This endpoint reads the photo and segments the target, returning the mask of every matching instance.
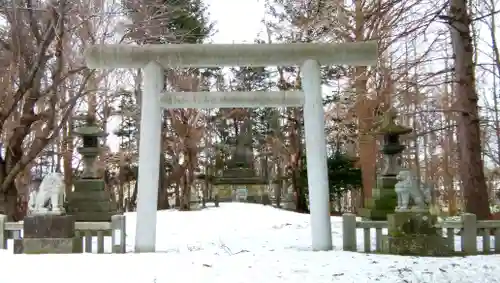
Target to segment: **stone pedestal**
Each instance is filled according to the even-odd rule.
[[[398,212],[387,215],[388,225],[388,235],[383,238],[382,245],[383,252],[391,254],[422,256],[446,256],[452,254],[453,247],[448,246],[445,240],[440,234],[438,229],[434,226],[438,218],[425,211],[409,211],[407,212]]]
[[[111,216],[117,214],[117,206],[115,202],[111,201],[111,193],[104,190],[104,181],[100,179],[77,179],[73,184],[75,189],[74,192],[69,193],[67,197],[68,201],[68,213],[75,216],[76,221],[99,222],[107,222],[111,221]]]
[[[388,214],[392,214],[397,204],[397,195],[394,188],[395,184],[398,182],[395,176],[380,176],[377,181],[377,186],[372,192],[372,198],[365,200],[365,208],[358,208],[358,216],[366,218],[372,220],[386,220]]]
[[[75,217],[70,215],[35,215],[25,217],[23,226],[24,234],[23,239],[18,239],[14,241],[14,253],[35,254],[62,254],[79,252],[77,239],[75,239]]]

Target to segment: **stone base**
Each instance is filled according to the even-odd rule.
[[[358,208],[357,212],[358,216],[367,219],[377,221],[382,221],[387,219],[387,215],[394,213],[394,210],[380,210],[368,208]]]
[[[17,254],[21,253],[30,254],[63,254],[75,252],[78,246],[75,236],[75,217],[71,215],[50,215],[31,215],[24,218],[23,227],[24,232],[23,239],[18,239],[14,240],[14,253]]]
[[[97,199],[98,200],[105,200],[109,201],[111,198],[111,193],[108,191],[76,191],[68,193],[67,198],[67,199],[70,204],[77,204],[81,202],[90,202]]]
[[[453,253],[453,249],[446,242],[444,238],[436,235],[409,235],[407,236],[397,236],[399,237],[385,236],[382,240],[382,251],[385,253],[400,255],[425,256],[449,256]]]
[[[74,191],[77,192],[99,191],[104,191],[105,189],[105,184],[104,180],[100,179],[78,179],[73,181]]]
[[[24,218],[23,228],[24,232],[23,239],[35,238],[73,238],[75,234],[74,223],[75,225],[75,217],[70,215],[52,215],[31,215]]]
[[[446,240],[439,235],[439,230],[434,226],[437,220],[436,216],[432,215],[427,211],[406,211],[402,212],[397,212],[388,215],[388,234],[382,241],[382,251],[386,253],[401,255],[428,256],[444,256],[451,255],[453,251],[453,247],[448,246]]]
[[[416,235],[438,235],[438,229],[434,226],[437,221],[437,216],[432,215],[428,212],[424,211],[406,211],[404,212],[397,212],[388,215],[387,219],[388,223],[388,234],[395,237],[399,236]]]
[[[14,253],[17,254],[66,254],[82,252],[78,249],[80,239],[72,238],[30,238],[28,239],[22,239],[14,240]]]
[[[377,187],[373,189],[372,194],[373,197],[364,201],[364,208],[358,208],[358,215],[361,217],[372,220],[386,220],[388,214],[394,213],[394,210],[397,204],[397,195],[394,189],[394,185],[398,182],[394,176],[380,176],[377,180]]]
[[[77,222],[110,222],[113,215],[118,215],[121,213],[113,212],[99,212],[89,211],[85,211],[83,212],[70,212],[75,218]]]
[[[100,179],[79,179],[74,182],[75,191],[68,194],[68,214],[75,215],[76,221],[97,222],[107,222],[111,221],[111,216],[116,214],[117,206],[115,202],[111,201],[111,196],[110,192],[104,190],[104,181]]]

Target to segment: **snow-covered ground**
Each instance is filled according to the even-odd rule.
[[[354,282],[411,283],[415,282],[435,283],[500,282],[500,255],[446,258],[421,258],[342,252],[341,219],[332,216],[332,230],[335,252],[312,252],[310,248],[309,216],[258,205],[234,203],[192,212],[165,211],[159,212],[157,228],[157,248],[160,252],[153,254],[133,254],[35,255],[13,255],[11,250],[0,252],[0,283],[36,282],[107,283],[205,283],[216,282],[220,283],[261,282],[271,283],[282,282],[293,283]],[[135,214],[127,214],[127,234],[128,250],[133,251],[135,220]]]

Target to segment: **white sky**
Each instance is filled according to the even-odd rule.
[[[212,21],[215,21],[217,33],[212,37],[213,43],[252,43],[257,36],[258,33],[262,31],[262,26],[261,21],[264,17],[265,12],[263,0],[206,0],[204,1],[209,7],[209,16]]]

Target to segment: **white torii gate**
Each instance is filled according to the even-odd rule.
[[[99,69],[122,68],[144,68],[144,88],[141,109],[139,161],[135,252],[155,252],[157,202],[162,108],[208,108],[231,107],[271,107],[304,106],[305,133],[312,240],[312,250],[331,250],[332,246],[327,169],[327,157],[324,113],[321,88],[320,65],[342,65],[366,66],[377,64],[377,45],[375,41],[336,44],[316,43],[273,44],[176,44],[154,45],[98,45],[90,47],[85,53],[87,67]],[[250,66],[254,67],[277,66],[301,66],[303,91],[247,92],[165,92],[163,68],[188,67],[222,67],[225,66]]]

